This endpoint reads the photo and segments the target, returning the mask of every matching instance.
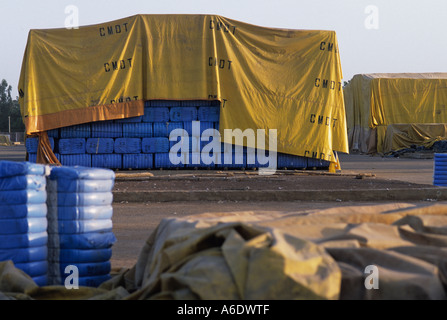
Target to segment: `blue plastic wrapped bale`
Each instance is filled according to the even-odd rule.
[[[182,101],[181,102],[181,106],[184,107],[198,107],[196,108],[207,106],[213,106],[220,105],[220,102],[216,100],[184,100]]]
[[[91,155],[92,159],[92,167],[100,168],[117,169],[121,169],[122,167],[122,155],[120,154],[93,154]]]
[[[72,154],[85,154],[86,148],[85,150],[86,142],[85,138],[66,138],[62,139],[62,138],[58,140],[58,148],[59,154],[63,155]]]
[[[3,205],[9,205],[30,204],[38,204],[45,203],[47,196],[46,190],[40,190],[24,189],[22,190],[4,191],[0,191],[0,203]]]
[[[307,158],[307,168],[325,169],[329,168],[330,162],[325,160],[314,158]]]
[[[193,152],[200,152],[200,148],[201,144],[199,143],[200,139],[201,138],[190,136],[180,136],[175,139],[169,141],[169,151],[176,152],[188,153]]]
[[[181,101],[175,100],[147,100],[149,101],[145,101],[145,107],[177,107],[181,106]]]
[[[92,180],[111,180],[115,179],[115,173],[111,170],[107,169],[95,168],[91,168],[79,166],[72,167],[53,167],[49,176],[51,180],[75,179]]]
[[[13,249],[18,248],[37,247],[46,246],[48,239],[48,234],[46,229],[45,231],[32,233],[10,234],[0,234],[0,249]]]
[[[86,124],[82,124],[65,127],[60,128],[60,138],[89,138],[91,135],[91,125],[92,124],[88,123]]]
[[[308,159],[305,157],[288,154],[282,153],[278,153],[277,156],[277,164],[278,168],[285,169],[303,169],[307,168]]]
[[[145,153],[162,153],[169,152],[169,139],[166,137],[154,137],[152,138],[143,138],[142,141],[142,152]]]
[[[144,110],[143,122],[146,122],[150,123],[155,122],[168,122],[169,120],[169,108],[167,107],[145,107]]]
[[[153,123],[153,136],[156,137],[169,137],[170,134],[172,130],[179,129],[183,129],[183,122],[157,122]]]
[[[183,168],[186,162],[185,161],[185,154],[171,154],[172,160],[174,161],[171,161],[170,157],[170,153],[158,153],[154,154],[154,167],[157,168]]]
[[[48,169],[45,165],[32,163],[28,162],[20,162],[4,160],[0,160],[0,178],[4,178],[9,177],[20,175],[46,175]]]
[[[103,261],[105,262],[101,262],[91,263],[93,262],[85,263],[61,263],[60,266],[61,274],[65,273],[66,268],[73,265],[77,267],[79,277],[88,277],[100,275],[106,275],[110,274],[111,268],[111,262],[109,261]]]
[[[229,144],[222,143],[223,148],[221,154],[221,163],[216,166],[219,168],[228,168],[241,169],[246,168],[246,152],[245,154],[242,146],[236,146]]]
[[[198,108],[198,119],[199,121],[203,121],[218,122],[220,118],[220,107],[218,106],[204,106]]]
[[[128,138],[135,138],[152,137],[153,135],[153,127],[152,123],[143,122],[141,123],[127,123],[123,124],[123,137]]]
[[[32,163],[36,163],[37,161],[37,153],[28,153],[28,161]]]
[[[48,261],[46,259],[39,261],[35,261],[19,263],[15,263],[15,266],[23,271],[32,277],[37,277],[46,274],[48,269]]]
[[[154,168],[154,154],[145,153],[143,154],[123,154],[123,169],[150,169]]]
[[[217,159],[216,155],[205,155],[199,152],[195,152],[193,153],[189,153],[187,158],[186,159],[186,163],[185,167],[190,168],[214,168],[217,163]]]
[[[98,192],[111,192],[113,188],[114,184],[114,179],[70,179],[58,179],[57,190],[59,192],[74,192],[78,193],[81,192],[85,193]]]
[[[114,149],[114,139],[112,138],[88,138],[86,142],[86,152],[90,154],[102,154],[113,153]]]
[[[111,219],[113,214],[113,208],[111,205],[93,206],[81,206],[83,207],[75,206],[66,206],[62,205],[57,207],[58,215],[58,219],[63,220],[76,220],[107,219]]]
[[[18,248],[12,249],[0,249],[0,261],[13,260],[14,264],[21,263],[46,260],[48,256],[48,251],[46,246],[41,246],[37,247]]]
[[[111,232],[112,230],[113,224],[111,219],[100,219],[78,220],[64,220],[60,219],[57,221],[58,225],[58,232],[62,234],[74,234],[96,232]]]
[[[213,122],[205,121],[187,121],[183,123],[183,127],[189,136],[200,137],[202,136],[204,132],[206,132],[206,136],[209,136],[214,134],[214,124]],[[213,130],[208,130],[208,129],[212,129]]]
[[[47,217],[28,217],[26,218],[2,219],[0,219],[0,234],[6,235],[7,234],[16,234],[35,233],[39,233],[47,231]]]
[[[59,160],[63,166],[81,166],[90,167],[92,162],[91,161],[91,155],[89,154],[69,154],[65,155],[60,155]]]
[[[38,148],[39,138],[37,137],[27,137],[25,143],[26,151],[29,153],[37,153]],[[55,145],[55,141],[53,137],[49,137],[50,145],[51,145],[51,149],[54,150]]]
[[[132,117],[120,119],[115,119],[114,122],[119,123],[137,123],[142,122],[143,116],[138,116],[136,117]]]
[[[64,263],[92,263],[109,261],[112,255],[112,248],[90,249],[87,250],[83,249],[69,249],[61,248],[59,252],[59,256],[58,261]]]
[[[433,177],[433,185],[443,187],[447,186],[447,153],[435,153],[434,156]]]
[[[133,153],[141,153],[141,139],[139,138],[117,138],[116,140],[115,138],[114,152],[117,153],[122,153],[126,154]]]
[[[195,107],[174,107],[170,109],[170,121],[175,122],[180,122],[193,121],[197,120],[197,108]]]
[[[95,249],[108,248],[112,247],[116,240],[115,234],[112,232],[88,232],[90,233],[70,234],[60,234],[57,240],[58,244],[61,248],[74,249]]]
[[[0,191],[22,190],[23,189],[41,190],[45,190],[46,186],[46,177],[42,175],[17,175],[15,176],[0,178]]]
[[[48,130],[47,133],[48,137],[56,138],[60,138],[60,136],[59,129],[50,129],[52,130]]]
[[[123,125],[124,124],[120,123],[113,122],[113,120],[108,120],[110,121],[100,121],[94,122],[91,124],[92,130],[91,137],[94,138],[118,138],[123,136]]]

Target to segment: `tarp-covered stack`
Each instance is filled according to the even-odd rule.
[[[145,100],[218,100],[220,104],[219,130],[223,137],[224,129],[265,130],[265,148],[275,148],[269,141],[270,130],[277,130],[277,152],[333,162],[337,162],[334,151],[348,152],[344,104],[341,80],[342,74],[336,34],[332,31],[279,29],[260,27],[214,15],[136,15],[124,19],[73,29],[30,30],[19,83],[19,100],[27,134],[45,135],[49,130],[88,123],[143,116]],[[40,139],[37,162],[58,163],[46,139]]]
[[[344,88],[349,147],[351,151],[359,151],[363,153],[380,153],[384,154],[401,149],[407,148],[413,145],[431,147],[434,142],[447,139],[447,73],[378,73],[376,74],[359,74],[354,76]]]

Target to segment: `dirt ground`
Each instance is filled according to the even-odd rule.
[[[137,176],[131,177],[116,178],[114,187],[114,191],[156,191],[183,190],[187,191],[202,190],[339,190],[362,189],[394,189],[427,187],[427,185],[396,180],[382,179],[378,178],[373,174],[330,174],[325,171],[300,171],[290,170],[286,172],[280,172],[274,175],[268,176],[263,176],[253,172],[235,171],[226,173],[224,172],[203,172],[199,171],[186,173],[180,172],[169,174],[138,178]]]

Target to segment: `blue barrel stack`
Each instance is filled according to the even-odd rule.
[[[47,230],[46,181],[46,166],[24,162],[0,161],[0,261],[12,260],[16,267],[28,274],[39,286],[47,285],[48,252],[47,248],[48,236]]]
[[[48,134],[55,154],[62,165],[92,167],[114,169],[167,169],[180,168],[189,169],[193,168],[200,169],[208,168],[215,169],[252,169],[268,166],[252,159],[250,148],[243,148],[229,147],[221,143],[220,153],[214,149],[213,157],[204,160],[199,154],[207,144],[212,141],[212,129],[219,130],[220,112],[220,102],[209,100],[147,100],[144,107],[144,115],[130,118],[95,122],[50,130]],[[281,153],[277,153],[277,169],[324,169],[329,167],[329,162],[324,160]],[[170,148],[178,141],[169,141],[170,133],[176,129],[184,129],[183,133],[190,139],[197,141],[197,150],[189,149],[189,154],[181,154],[182,162],[178,163],[169,157]],[[29,162],[36,162],[38,138],[28,138],[26,142]],[[224,149],[232,153],[224,155]]]

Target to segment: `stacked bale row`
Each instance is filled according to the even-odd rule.
[[[112,170],[82,167],[56,167],[51,170],[48,182],[49,197],[48,202],[48,211],[49,259],[50,263],[49,276],[49,282],[54,285],[65,284],[67,277],[72,277],[71,267],[75,266],[78,285],[95,287],[110,278],[112,249],[112,245],[116,240],[112,231],[113,197],[112,191],[115,176]]]
[[[220,169],[256,168],[264,166],[256,161],[247,161],[255,151],[245,147],[241,150],[233,145],[221,144],[220,153],[214,149],[211,163],[202,159],[201,152],[206,145],[212,141],[210,129],[219,130],[220,101],[185,101],[151,100],[145,102],[144,115],[125,119],[94,122],[51,130],[48,133],[53,150],[62,165],[70,166],[77,165],[92,167],[115,169],[211,168]],[[327,168],[330,162],[287,154],[277,153],[277,168],[299,169],[312,168]],[[38,142],[37,138],[28,138],[26,142],[27,151],[31,162],[36,162],[37,148]],[[170,152],[171,148],[180,142],[188,142],[188,151],[176,155],[181,161],[174,161]],[[169,141],[170,132],[176,129],[184,129],[184,137],[180,137],[175,141]]]
[[[36,164],[7,161],[0,161],[0,261],[12,260],[15,266],[26,273],[40,286],[47,284],[48,252],[47,248],[48,236],[47,230],[46,181],[46,171],[45,166]]]

